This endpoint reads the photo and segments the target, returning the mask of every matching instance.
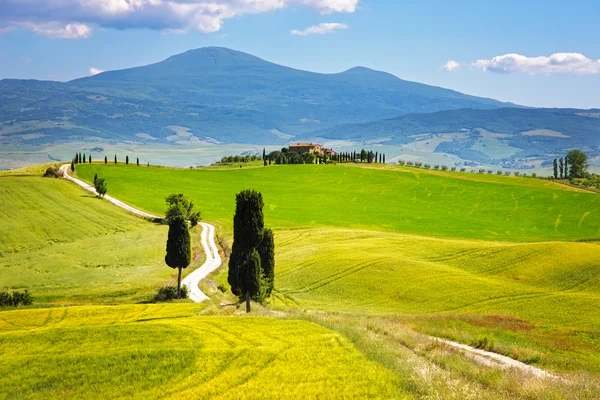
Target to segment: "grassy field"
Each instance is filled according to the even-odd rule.
[[[175,273],[164,264],[164,245],[166,241],[167,227],[149,223],[133,216],[102,200],[96,198],[66,180],[40,178],[36,168],[0,177],[0,271],[1,277],[0,288],[27,288],[33,293],[37,304],[50,303],[74,304],[87,303],[116,303],[148,300],[157,288],[171,282]],[[201,253],[198,231],[194,236],[196,252]]]
[[[413,397],[406,382],[380,365],[367,359],[345,337],[310,322],[259,317],[242,318],[194,316],[200,310],[198,305],[139,306],[75,307],[59,309],[0,312],[0,398],[38,399],[51,398],[96,399],[100,393],[102,398],[177,399],[211,398],[216,399],[363,398],[384,399]]]
[[[411,326],[424,332],[492,350],[552,370],[567,371],[584,370],[600,374],[600,244],[554,242],[518,244],[514,243],[440,239],[379,232],[335,229],[276,231],[277,255],[276,290],[272,306],[283,309],[316,310],[368,315],[403,315],[395,319],[397,323]]]
[[[546,181],[528,178],[485,176],[466,173],[435,172],[409,168],[380,167],[374,168],[351,165],[296,165],[249,168],[183,170],[177,169],[95,164],[85,164],[77,167],[77,176],[91,182],[95,173],[107,179],[109,194],[151,212],[161,212],[164,208],[163,199],[170,193],[181,192],[191,197],[201,209],[206,220],[231,223],[236,193],[245,188],[253,188],[262,192],[265,200],[265,221],[269,226],[277,228],[327,226],[391,231],[441,237],[520,241],[569,240],[599,238],[600,217],[598,196]]]

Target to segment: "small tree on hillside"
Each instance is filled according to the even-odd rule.
[[[568,154],[566,159],[567,159],[570,165],[570,169],[569,172],[570,178],[584,178],[587,171],[588,166],[587,159],[587,155],[579,150],[571,150]]]
[[[168,237],[166,247],[165,263],[171,268],[178,269],[177,296],[179,299],[181,296],[181,280],[182,270],[188,267],[191,262],[191,241],[187,222],[182,213],[169,222],[169,226]]]
[[[136,163],[139,168],[140,163],[139,162],[139,158],[136,158]]]
[[[78,153],[78,163],[81,164],[82,162],[82,157],[81,153]]]
[[[117,164],[117,156],[115,153],[114,160],[114,164]]]
[[[126,164],[127,166],[129,162],[129,158],[127,154],[126,159]]]
[[[92,162],[92,157],[93,156],[89,155],[89,161],[90,165]]]
[[[266,149],[264,148],[263,148],[263,162],[264,166],[267,166]]]
[[[83,162],[85,165],[86,161],[86,155],[84,152],[83,157]]]
[[[105,180],[105,178],[97,178],[94,183],[94,186],[97,193],[99,197],[104,197],[107,192],[107,184]]]
[[[104,161],[106,165],[107,163],[107,156],[105,156]]]
[[[553,161],[553,168],[554,178],[557,179],[558,179],[558,160],[555,158]],[[562,171],[562,167],[561,165],[561,169]],[[561,174],[562,176],[562,172],[561,170]]]
[[[95,186],[98,179],[98,177],[97,172],[94,176],[93,182]]]
[[[71,163],[71,169],[74,173],[75,169],[75,164],[73,160]]]
[[[197,225],[201,218],[201,212],[195,210],[193,202],[183,194],[172,194],[165,199],[168,207],[165,218],[168,223],[175,220],[181,215],[186,221],[189,220],[192,227]]]

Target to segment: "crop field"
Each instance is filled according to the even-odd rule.
[[[168,227],[148,223],[92,196],[69,182],[59,179],[50,179],[32,175],[18,176],[6,174],[0,177],[0,260],[0,289],[26,287],[33,293],[37,304],[50,303],[74,304],[87,303],[109,303],[147,300],[155,290],[169,281],[175,272],[164,265],[164,244]],[[39,173],[37,168],[20,172],[27,174]]]
[[[107,180],[110,194],[122,200],[151,212],[160,212],[164,209],[163,199],[170,193],[181,192],[191,197],[201,209],[206,220],[231,223],[236,193],[245,188],[253,188],[262,192],[265,200],[265,222],[273,228],[324,226],[367,229],[441,237],[519,241],[568,240],[600,238],[600,217],[598,196],[545,181],[528,178],[483,176],[467,173],[435,172],[409,168],[382,167],[374,168],[351,165],[292,165],[250,168],[181,170],[177,169],[96,164],[84,164],[77,167],[77,176],[91,182],[95,173]]]
[[[404,315],[396,322],[410,325],[425,332],[478,346],[478,341],[487,338],[486,347],[521,360],[551,369],[600,371],[600,244],[554,242],[518,244],[514,243],[440,239],[369,231],[332,229],[276,231],[277,255],[276,291],[273,306],[282,309],[305,309],[373,315]]]
[[[259,317],[241,317],[193,316],[200,310],[198,305],[137,305],[110,307],[74,307],[59,309],[9,311],[0,313],[0,397],[26,399],[56,398],[91,399],[101,398],[178,399],[211,398],[215,399],[364,398],[382,399],[412,398],[405,381],[375,362],[370,361],[342,335],[309,322]]]

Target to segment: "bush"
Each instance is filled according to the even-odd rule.
[[[441,168],[443,171],[447,171],[448,169],[449,168],[445,165],[442,165]]]
[[[487,174],[490,174],[490,176],[493,172],[490,168],[487,172]]]
[[[407,161],[406,164],[408,166],[414,166],[415,164],[411,161]]]
[[[466,172],[466,168],[462,168],[461,167],[460,172]]]
[[[423,164],[422,162],[415,162],[415,166],[419,168],[421,168]]]
[[[479,174],[484,174],[485,173],[485,169],[481,168],[483,169],[479,169]]]
[[[400,166],[403,166],[407,163],[403,160],[399,160],[398,163]]]
[[[48,177],[55,178],[62,177],[63,175],[62,171],[61,171],[58,169],[53,167],[49,167],[44,174],[43,177]]]
[[[454,172],[455,172],[457,168],[454,166],[452,168],[451,166],[451,171]]]
[[[502,175],[502,171],[500,170],[498,170],[496,174],[498,175]]]
[[[227,291],[227,287],[225,285],[221,284],[219,284],[217,288],[219,288],[217,289],[223,293],[226,293]]]
[[[173,300],[177,298],[177,287],[173,286],[166,286],[159,289],[156,293],[153,299],[154,302],[164,302]],[[181,298],[184,299],[188,298],[188,290],[187,286],[181,286]]]
[[[14,291],[11,293],[5,290],[0,293],[0,307],[17,307],[21,305],[27,306],[33,304],[33,298],[27,289],[22,292],[18,291]]]
[[[505,176],[510,176],[511,172],[509,171],[507,171],[503,174],[505,174]]]
[[[438,165],[434,165],[433,169],[434,167],[434,170],[439,170],[440,168],[440,166]]]
[[[534,178],[538,177],[537,176],[537,174],[536,173],[532,173],[531,177],[532,176]]]
[[[516,171],[512,174],[515,176],[519,176],[519,172],[517,171]]]
[[[424,164],[424,168],[426,169],[430,169],[431,167],[431,165],[429,164]]]

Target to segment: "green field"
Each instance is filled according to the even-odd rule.
[[[411,168],[348,165],[226,166],[189,170],[118,165],[88,164],[77,166],[77,176],[90,182],[95,172],[108,180],[108,194],[151,213],[164,213],[164,198],[170,193],[184,193],[193,199],[206,221],[217,225],[218,235],[230,244],[235,194],[246,187],[262,191],[265,202],[265,224],[275,229],[277,270],[274,295],[267,308],[255,307],[260,317],[242,318],[234,307],[220,306],[233,301],[231,293],[220,293],[216,284],[226,285],[226,267],[200,285],[214,300],[200,305],[187,304],[39,309],[0,312],[0,352],[4,377],[12,370],[17,378],[0,380],[0,398],[89,398],[101,391],[105,397],[174,398],[359,398],[598,398],[600,369],[600,259],[597,195],[538,179],[427,171]],[[155,289],[173,280],[174,272],[163,264],[166,227],[135,218],[64,180],[38,178],[40,167],[19,173],[0,173],[0,215],[6,223],[0,226],[0,264],[3,288],[28,287],[34,294],[36,305],[133,303],[148,300]],[[539,381],[515,373],[482,366],[422,335],[443,337],[491,350],[569,377],[571,383]],[[199,232],[193,233],[197,253]]]
[[[133,216],[104,201],[96,198],[71,183],[61,179],[51,179],[30,175],[38,170],[31,170],[24,176],[6,175],[0,177],[0,266],[1,275],[0,289],[26,287],[34,294],[37,304],[50,303],[74,304],[87,303],[114,303],[149,300],[156,289],[171,281],[175,273],[164,265],[164,247],[167,227],[149,223]],[[194,235],[196,252],[201,252],[198,235]]]
[[[0,312],[0,398],[13,399],[75,398],[82,399],[115,398],[156,399],[187,399],[210,398],[218,399],[361,398],[386,399],[411,397],[406,382],[359,352],[341,335],[312,323],[260,317],[243,318],[194,316],[200,309],[198,305],[77,307],[60,309]]]
[[[265,202],[265,220],[268,225],[277,228],[324,226],[356,228],[399,232],[441,237],[521,241],[568,240],[600,238],[600,215],[596,195],[588,192],[578,191],[546,181],[528,178],[484,176],[465,173],[435,172],[409,168],[373,168],[350,165],[294,165],[251,168],[185,170],[116,165],[86,164],[77,167],[77,176],[91,182],[95,173],[107,179],[110,194],[122,200],[151,212],[161,212],[164,208],[164,198],[174,192],[184,192],[202,209],[205,220],[230,223],[234,208],[235,194],[246,187],[262,191]]]

